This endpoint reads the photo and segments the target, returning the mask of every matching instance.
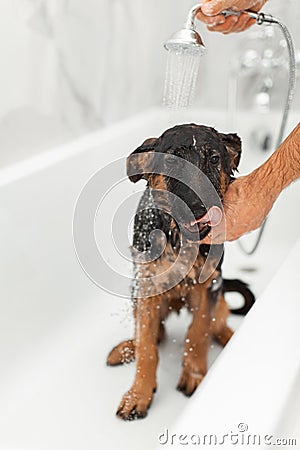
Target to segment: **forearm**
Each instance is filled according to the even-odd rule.
[[[300,177],[300,124],[299,122],[292,132],[285,140],[271,157],[270,159],[273,158],[273,162],[275,169],[278,168],[279,172],[279,176],[282,189],[281,190],[288,186],[292,182]]]
[[[300,123],[265,163],[248,175],[238,178],[230,184],[228,190],[225,195],[223,203],[226,222],[226,240],[234,240],[247,233],[261,226],[268,214],[281,191],[294,181],[300,177]],[[203,241],[205,243],[220,243],[224,241],[224,233],[222,227],[217,227],[211,230],[211,237]]]
[[[258,168],[248,176],[249,182],[256,191],[270,200],[275,201],[283,189],[300,177],[300,124],[299,123],[292,132],[280,146],[264,164]]]

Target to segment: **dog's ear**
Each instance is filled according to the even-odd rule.
[[[229,162],[231,173],[232,174],[237,168],[239,164],[241,155],[241,140],[237,134],[220,134],[221,136],[222,141],[224,144],[228,152],[229,158]]]
[[[135,183],[141,179],[147,179],[148,174],[151,173],[152,167],[152,161],[151,152],[153,153],[157,144],[158,138],[150,138],[145,140],[143,144],[130,154],[127,160],[127,175],[132,182]]]

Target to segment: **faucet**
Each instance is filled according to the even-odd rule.
[[[255,128],[250,131],[250,138],[252,145],[263,151],[269,150],[275,146],[275,141],[271,127],[266,115],[271,111],[271,106],[278,103],[278,95],[282,90],[282,83],[284,83],[287,77],[290,77],[289,85],[294,89],[295,79],[296,74],[295,61],[291,61],[290,53],[286,52],[287,44],[286,40],[277,38],[275,27],[266,26],[258,31],[254,31],[241,41],[241,43],[238,55],[231,60],[231,67],[228,88],[228,105],[230,120],[230,126],[236,127],[235,116],[237,108],[239,93],[243,93],[242,99],[244,108],[249,108],[261,116]],[[279,138],[276,145],[279,146]],[[283,132],[281,128],[281,139]],[[282,74],[286,74],[283,79]]]

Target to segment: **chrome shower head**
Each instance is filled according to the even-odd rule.
[[[191,52],[199,52],[200,55],[204,54],[206,51],[204,44],[199,34],[195,28],[195,18],[197,13],[201,8],[201,4],[198,4],[193,7],[189,11],[187,19],[182,29],[176,32],[165,42],[164,47],[168,50],[173,51],[177,51],[188,50]],[[242,13],[246,13],[252,18],[256,19],[257,24],[261,25],[263,23],[277,23],[278,21],[271,15],[260,12],[256,12],[248,10],[238,12],[230,10],[225,10],[223,13],[226,17],[232,15],[238,16]]]
[[[205,54],[206,50],[202,40],[199,34],[195,29],[195,17],[197,13],[201,6],[198,4],[190,10],[184,27],[176,32],[165,42],[164,47],[168,50],[173,51],[180,50],[184,50],[195,51],[200,53],[200,55]]]
[[[199,59],[206,51],[205,47],[201,38],[195,27],[195,18],[198,12],[201,8],[202,4],[198,4],[191,8],[188,14],[187,19],[182,29],[173,34],[169,40],[163,45],[168,51],[166,74],[164,89],[163,104],[168,107],[175,108],[188,107],[191,103],[195,90],[199,68]],[[286,37],[287,41],[291,41],[290,36],[287,40],[288,31],[285,25],[270,15],[259,12],[249,11],[251,10],[239,11],[226,10],[222,12],[226,17],[232,15],[238,16],[246,13],[252,18],[256,19],[257,24],[270,23],[278,24],[282,29]]]
[[[166,41],[164,45],[167,50],[171,50],[184,49],[195,50],[204,53],[206,52],[206,50],[202,40],[200,36],[196,31],[191,29],[184,28],[179,30],[172,35],[171,38]]]

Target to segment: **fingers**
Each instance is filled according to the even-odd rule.
[[[241,11],[247,9],[251,9],[255,11],[259,11],[266,2],[266,0],[206,0],[201,7],[203,14],[207,16],[214,16],[218,14],[227,9],[231,9],[237,11]]]
[[[209,16],[213,16],[227,9],[233,8],[232,7],[235,2],[232,0],[212,0],[204,3],[201,7],[202,10],[205,15]]]
[[[240,16],[229,16],[226,20],[223,26],[223,30],[219,30],[220,27],[214,27],[217,29],[211,28],[207,28],[213,31],[220,31],[224,34],[227,34],[237,32],[235,33],[244,31],[251,26],[256,23],[256,20],[249,17],[248,14],[240,14]]]
[[[243,14],[243,13],[238,16],[233,15],[226,17],[222,14],[217,15],[212,17],[208,17],[201,12],[199,12],[196,17],[207,25],[208,30],[225,34],[244,31],[257,22],[248,16],[248,14]]]
[[[223,202],[224,213],[226,222],[215,227],[212,227],[209,234],[201,243],[208,244],[219,244],[225,241],[232,241],[237,239],[243,235],[261,226],[273,203],[269,201],[270,194],[267,200],[264,196],[259,196],[260,191],[253,188],[253,182],[257,177],[257,170],[246,176],[240,177],[231,183],[225,195]]]
[[[258,12],[267,0],[206,0],[201,7],[201,11],[198,11],[197,18],[207,25],[208,30],[218,32],[225,34],[244,31],[256,23],[255,19],[249,17],[248,14],[242,13],[238,16],[231,15],[226,17],[221,13],[227,9],[231,9],[235,11],[242,11],[246,9],[251,9]]]
[[[198,20],[202,21],[203,22],[208,26],[213,27],[217,25],[221,25],[225,23],[226,19],[224,15],[222,14],[216,15],[212,17],[209,17],[201,12],[202,11],[199,11],[196,16]]]
[[[247,14],[241,14],[239,17],[239,19],[235,26],[233,27],[232,32],[239,32],[244,31],[256,23],[256,20],[248,16],[250,15]]]

